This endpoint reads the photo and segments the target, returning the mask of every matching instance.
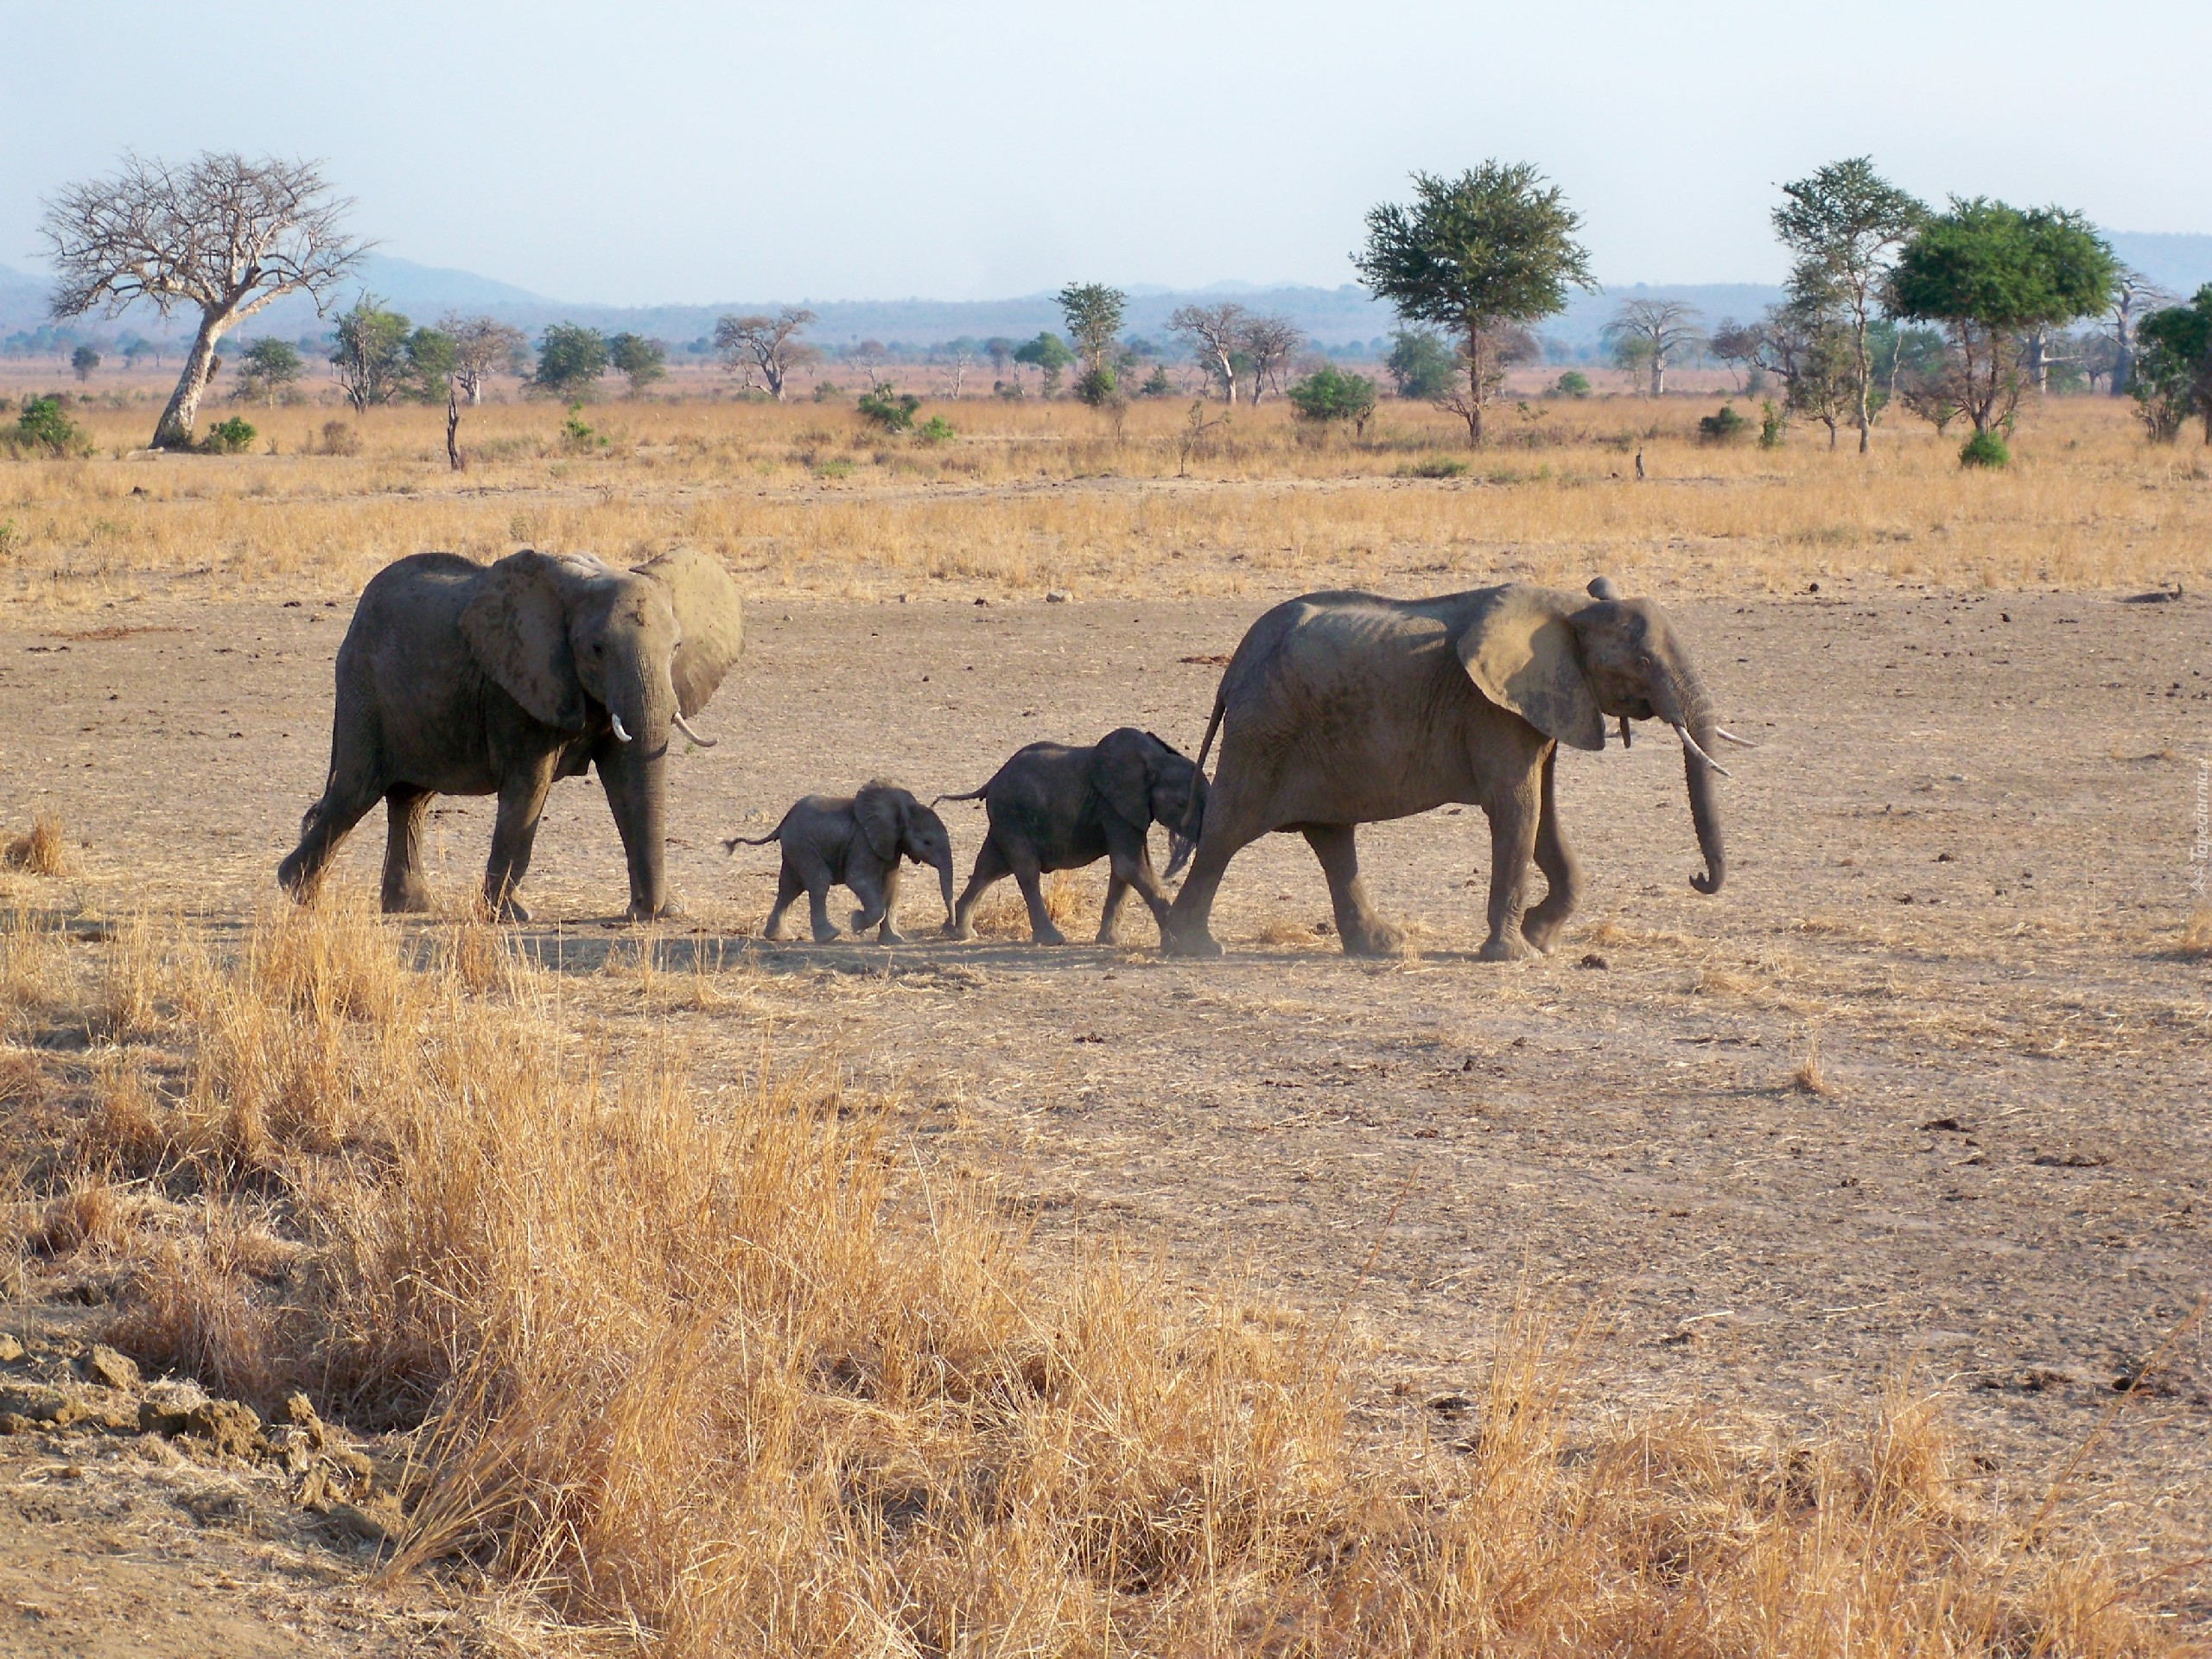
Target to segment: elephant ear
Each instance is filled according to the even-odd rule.
[[[741,655],[743,643],[742,606],[737,586],[717,560],[695,550],[677,548],[633,569],[638,573],[659,582],[667,588],[681,637],[671,666],[678,707],[687,718],[701,714],[714,696],[728,668]]]
[[[886,865],[896,862],[906,829],[907,791],[879,779],[863,786],[855,797],[855,815],[861,834],[872,852]]]
[[[1605,739],[1603,715],[1584,671],[1578,640],[1567,619],[1583,602],[1566,594],[1529,584],[1512,584],[1488,590],[1458,643],[1458,655],[1476,688],[1491,702],[1515,714],[1554,740],[1585,750],[1602,750]]]
[[[1152,820],[1151,791],[1159,750],[1166,747],[1160,741],[1134,728],[1120,728],[1102,740],[1094,749],[1089,776],[1092,789],[1109,811],[1140,830],[1147,829]]]
[[[566,593],[575,575],[561,560],[526,550],[499,561],[486,570],[460,619],[463,635],[478,665],[537,721],[563,731],[581,730],[586,721],[585,695],[575,669],[568,627]]]

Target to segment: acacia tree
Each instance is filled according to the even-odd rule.
[[[526,337],[520,329],[499,322],[486,315],[467,317],[450,312],[439,321],[437,329],[453,341],[453,380],[471,406],[481,404],[485,383],[491,374],[509,366],[527,347]]]
[[[1269,385],[1281,389],[1283,367],[1305,340],[1302,332],[1286,317],[1272,315],[1247,317],[1238,335],[1243,354],[1249,361],[1249,401],[1255,408]]]
[[[1224,386],[1227,403],[1236,404],[1237,393],[1237,360],[1245,355],[1242,339],[1249,317],[1244,307],[1231,302],[1213,305],[1185,305],[1176,309],[1168,319],[1169,331],[1183,338],[1198,359],[1212,372]]]
[[[613,336],[607,342],[610,366],[628,378],[632,397],[640,395],[646,385],[666,377],[666,347],[659,341],[628,331]]]
[[[244,352],[238,394],[242,400],[259,399],[273,408],[278,396],[296,382],[304,367],[304,360],[294,344],[271,335],[253,340]]]
[[[1367,214],[1368,243],[1353,261],[1370,289],[1395,306],[1403,319],[1450,327],[1459,335],[1465,388],[1439,402],[1466,420],[1471,444],[1481,442],[1484,408],[1503,381],[1502,347],[1508,330],[1518,331],[1563,308],[1568,285],[1594,289],[1585,249],[1573,238],[1581,219],[1530,164],[1503,165],[1492,159],[1452,180],[1418,172],[1412,175],[1415,199],[1410,207],[1383,203]]]
[[[815,313],[804,308],[785,307],[774,313],[726,315],[718,320],[714,334],[715,347],[726,365],[740,375],[748,389],[757,377],[773,399],[782,401],[787,379],[793,370],[819,355],[816,348],[798,337],[800,331],[817,319]]]
[[[207,152],[181,168],[127,154],[115,175],[68,185],[46,204],[41,229],[57,280],[49,307],[56,318],[81,315],[98,308],[111,318],[142,300],[166,318],[181,306],[198,308],[200,323],[176,385],[154,429],[155,448],[190,448],[199,404],[213,374],[218,341],[232,328],[283,295],[305,291],[321,311],[327,297],[365,250],[340,228],[351,202],[332,197],[317,161],[249,160],[236,153]]]
[[[1083,367],[1077,395],[1087,403],[1102,403],[1113,395],[1116,382],[1107,359],[1122,324],[1127,296],[1123,291],[1101,283],[1068,284],[1055,296],[1067,325],[1069,339]]]
[[[334,374],[355,412],[392,401],[405,388],[409,376],[408,346],[411,326],[407,316],[384,308],[381,300],[365,291],[350,309],[338,316],[330,359]]]
[[[1869,329],[1897,253],[1929,215],[1925,204],[1879,177],[1867,156],[1827,164],[1808,177],[1781,187],[1787,201],[1772,214],[1777,236],[1796,257],[1789,284],[1793,306],[1811,307],[1841,320],[1850,337],[1853,416],[1862,454],[1870,449],[1873,378]]]
[[[1927,219],[1904,246],[1885,285],[1884,303],[1894,316],[1941,324],[1950,340],[1944,396],[1973,423],[1976,435],[2011,425],[2022,390],[2018,371],[2021,337],[2035,328],[2070,322],[2108,306],[2118,267],[2111,250],[2082,215],[2067,209],[2018,210],[1998,200],[1953,199],[1949,212]]]
[[[2193,413],[2203,421],[2205,442],[2212,445],[2212,283],[2201,287],[2190,304],[2159,309],[2140,322],[2133,393],[2153,441],[2171,442],[2184,421]]]
[[[1624,366],[1643,369],[1648,375],[1649,394],[1655,398],[1664,396],[1667,367],[1677,355],[1693,348],[1703,337],[1698,324],[1702,314],[1694,307],[1681,301],[1638,298],[1624,301],[1605,328],[1605,336],[1614,342],[1617,356]]]

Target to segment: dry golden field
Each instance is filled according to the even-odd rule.
[[[447,468],[441,410],[247,410],[274,454],[146,457],[143,408],[90,409],[91,459],[0,464],[0,1325],[1,1524],[0,1651],[124,1654],[149,1630],[188,1653],[2116,1655],[2201,1653],[2211,1637],[2212,924],[2189,886],[2212,726],[2212,452],[2152,448],[2108,399],[2031,409],[2004,475],[1961,474],[1953,435],[1885,426],[1867,461],[1801,429],[1780,452],[1696,443],[1702,399],[1508,404],[1480,453],[1443,417],[1387,404],[1363,442],[1306,441],[1279,405],[1238,412],[1185,454],[1187,407],[937,404],[958,435],[938,447],[865,434],[849,407],[642,400],[563,410],[518,403],[466,413],[467,472]],[[1416,947],[1390,963],[1338,956],[1313,858],[1281,836],[1234,865],[1217,914],[1226,961],[1162,962],[1141,918],[1121,945],[1034,950],[1002,903],[971,946],[925,940],[936,901],[909,888],[907,949],[761,943],[773,860],[721,854],[803,792],[892,772],[925,793],[972,787],[1018,743],[1141,722],[1195,750],[1222,655],[1275,599],[1346,582],[1400,594],[1604,573],[1669,605],[1738,729],[1761,740],[1725,788],[1735,873],[1718,899],[1689,893],[1690,833],[1671,743],[1567,758],[1560,795],[1593,890],[1555,957],[1505,967],[1474,963],[1484,842],[1454,809],[1367,833],[1366,880]],[[719,552],[749,599],[749,652],[703,721],[724,742],[673,763],[671,868],[684,920],[620,926],[620,857],[594,784],[556,789],[518,930],[472,914],[489,804],[444,800],[429,833],[438,916],[391,923],[365,913],[383,830],[365,820],[311,911],[280,905],[271,874],[323,777],[333,652],[361,581],[402,553],[576,548],[629,559],[682,542]],[[1070,931],[1096,915],[1096,871],[1057,885]],[[946,808],[963,865],[980,824]]]

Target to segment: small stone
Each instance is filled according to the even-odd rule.
[[[25,1351],[21,1343],[13,1335],[0,1332],[0,1363],[11,1363],[22,1357]]]
[[[83,1414],[60,1389],[37,1383],[17,1383],[0,1388],[0,1412],[25,1421],[29,1426],[65,1426]],[[23,1432],[19,1428],[10,1432]]]
[[[1071,595],[1065,591],[1054,589],[1047,591],[1044,601],[1048,604],[1065,604],[1070,602]]]
[[[136,1389],[141,1382],[140,1373],[135,1362],[105,1344],[94,1344],[83,1362],[84,1371],[88,1379],[111,1389],[120,1390]]]
[[[1593,951],[1586,954],[1580,958],[1578,965],[1585,969],[1610,970],[1610,962],[1603,955]]]

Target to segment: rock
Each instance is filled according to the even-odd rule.
[[[22,1357],[25,1351],[21,1342],[10,1334],[0,1333],[0,1363],[11,1363]]]
[[[81,1363],[86,1378],[107,1388],[118,1390],[134,1390],[140,1385],[140,1373],[135,1362],[105,1344],[94,1344]]]
[[[1610,962],[1603,955],[1593,951],[1586,954],[1580,958],[1578,965],[1585,969],[1610,970]]]
[[[1045,602],[1048,604],[1065,604],[1070,602],[1071,595],[1065,591],[1054,589],[1047,591],[1045,596]]]
[[[241,1402],[215,1399],[185,1407],[143,1402],[137,1422],[141,1430],[174,1437],[182,1435],[207,1440],[219,1454],[251,1459],[269,1450],[258,1415]]]
[[[22,1420],[29,1427],[62,1427],[85,1414],[60,1389],[42,1384],[25,1382],[0,1386],[0,1414]],[[8,1432],[24,1432],[19,1427]]]

